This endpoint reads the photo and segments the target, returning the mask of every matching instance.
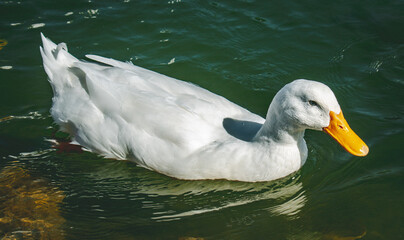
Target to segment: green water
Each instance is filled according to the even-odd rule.
[[[9,0],[0,3],[0,43],[9,42],[0,51],[0,169],[22,168],[54,189],[62,190],[64,197],[58,210],[65,223],[52,229],[65,239],[179,239],[183,237],[197,237],[207,239],[334,239],[363,235],[362,239],[404,239],[404,164],[402,160],[404,135],[404,60],[404,1],[357,1],[339,0],[326,3],[322,1],[189,1],[185,0],[143,1],[130,0],[120,1],[28,1]],[[320,132],[306,131],[309,153],[308,161],[300,171],[282,180],[266,183],[248,183],[221,181],[179,181],[138,167],[131,162],[103,159],[91,153],[59,153],[48,140],[60,137],[49,113],[52,91],[46,79],[39,52],[40,31],[56,42],[66,42],[71,53],[80,58],[89,53],[125,60],[131,60],[137,65],[183,80],[190,81],[221,95],[254,112],[264,116],[271,99],[282,86],[297,78],[313,79],[325,83],[333,89],[352,128],[370,147],[370,154],[364,158],[351,156],[327,135]],[[5,227],[4,216],[0,216],[0,238],[23,230],[41,232],[22,226]],[[2,192],[0,199],[0,213],[11,207],[3,204],[12,195]],[[29,217],[40,218],[36,216],[18,216],[14,218]],[[0,180],[0,185],[12,184]]]

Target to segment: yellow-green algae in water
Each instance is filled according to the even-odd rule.
[[[64,198],[64,193],[55,187],[51,186],[46,180],[32,176],[27,170],[17,166],[4,168],[0,173],[0,239],[63,239],[63,232],[62,227],[65,221],[61,215],[59,206],[62,202]]]

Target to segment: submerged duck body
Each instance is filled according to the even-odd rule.
[[[306,129],[324,130],[336,139],[346,150],[355,155],[362,156],[367,155],[368,149],[363,142],[349,127],[342,115],[340,107],[332,91],[322,83],[306,80],[296,80],[288,84],[277,93],[270,106],[265,119],[205,89],[128,63],[93,55],[87,55],[88,58],[102,64],[80,61],[69,53],[64,43],[57,45],[42,35],[43,47],[40,48],[44,66],[54,93],[51,115],[60,128],[71,135],[73,141],[93,152],[109,158],[124,159],[131,160],[144,167],[180,179],[223,179],[245,181],[268,181],[284,177],[298,170],[305,163],[307,156],[307,147],[303,137]]]

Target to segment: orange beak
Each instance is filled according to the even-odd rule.
[[[331,136],[348,152],[356,156],[365,156],[368,154],[369,150],[368,146],[357,136],[349,126],[344,117],[341,111],[338,115],[334,112],[330,110],[330,123],[328,127],[323,128],[323,131],[327,133]]]

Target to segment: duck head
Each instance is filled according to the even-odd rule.
[[[292,82],[284,86],[275,96],[269,108],[265,124],[269,134],[280,136],[280,132],[284,131],[292,136],[301,133],[301,137],[306,129],[312,129],[326,132],[338,142],[345,150],[354,155],[359,156],[367,156],[369,149],[367,146],[354,132],[349,126],[342,113],[341,109],[335,96],[331,89],[327,86],[321,83],[314,81],[300,79]]]

